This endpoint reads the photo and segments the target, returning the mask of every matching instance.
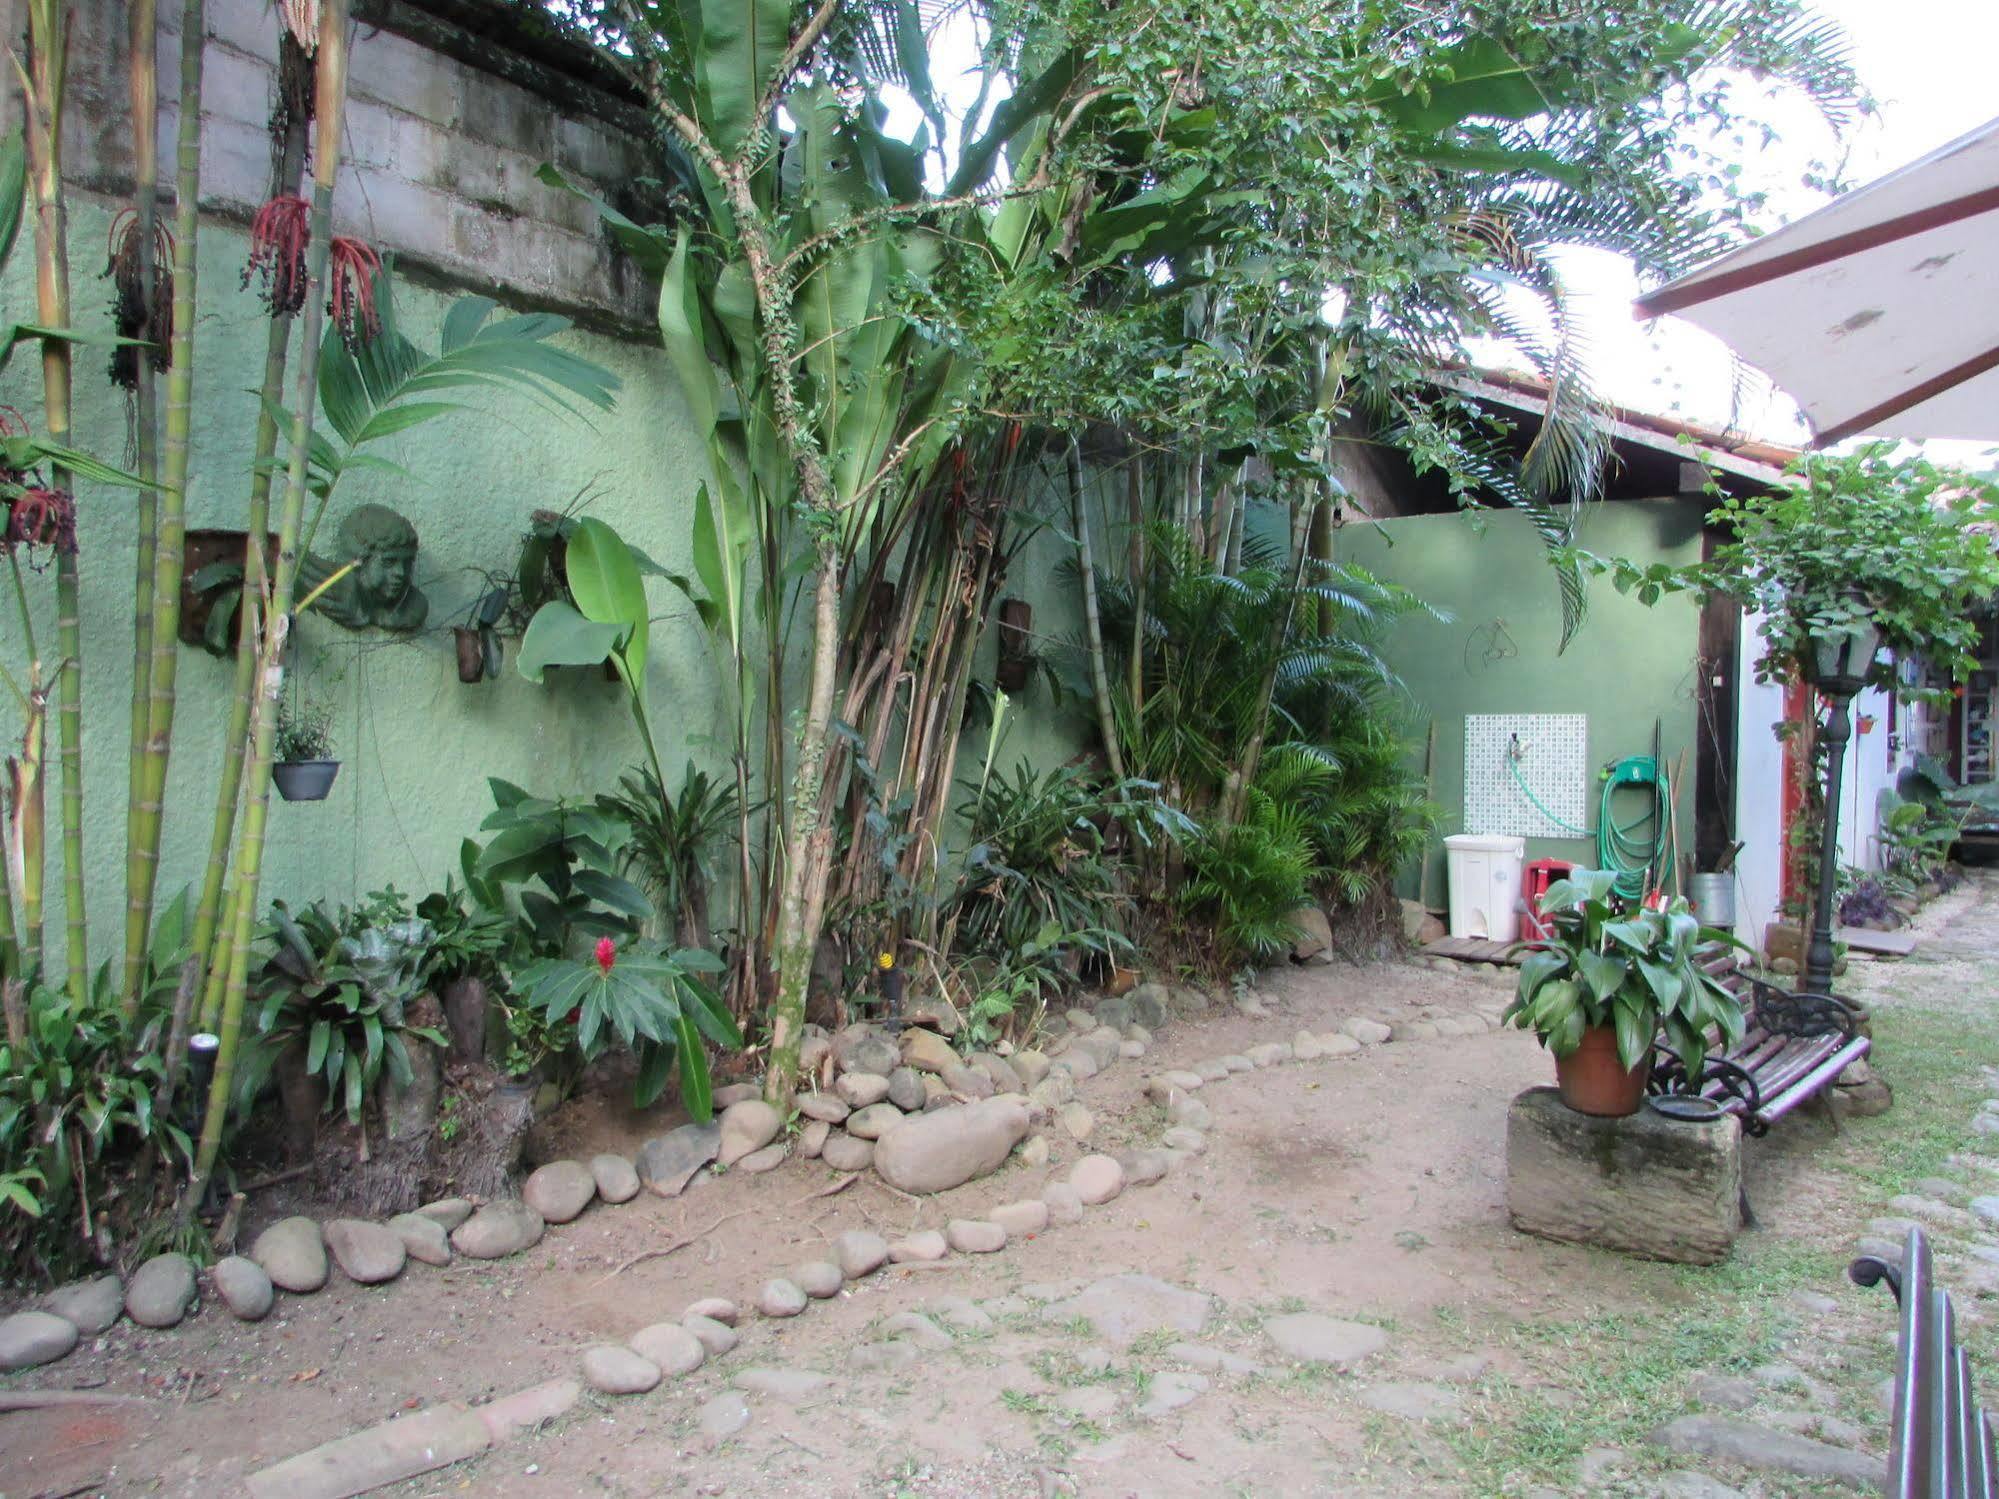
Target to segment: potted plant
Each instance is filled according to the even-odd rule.
[[[1616,1117],[1635,1113],[1642,1102],[1655,1040],[1664,1032],[1664,1044],[1679,1056],[1690,1079],[1703,1075],[1711,1031],[1729,1045],[1741,1040],[1744,1016],[1738,999],[1700,967],[1699,954],[1706,943],[1735,941],[1727,933],[1701,926],[1683,898],[1654,894],[1634,910],[1616,896],[1614,872],[1579,869],[1549,887],[1540,906],[1548,935],[1525,946],[1516,995],[1504,1018],[1521,1029],[1531,1029],[1555,1057],[1558,1085],[1566,1106],[1585,1114]]]
[[[276,739],[272,777],[281,796],[288,801],[319,801],[328,796],[341,762],[331,757],[331,712],[324,704],[308,701],[279,703],[275,727]]]

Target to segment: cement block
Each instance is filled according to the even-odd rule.
[[[1510,1106],[1507,1131],[1508,1207],[1514,1227],[1540,1237],[1613,1249],[1642,1258],[1708,1265],[1727,1258],[1740,1226],[1741,1136],[1739,1121],[1727,1116],[1706,1124],[1668,1120],[1646,1108],[1625,1119],[1596,1118],[1568,1110],[1553,1087],[1539,1087],[1521,1092]]]

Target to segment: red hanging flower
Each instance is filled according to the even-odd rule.
[[[44,487],[31,487],[23,490],[11,500],[3,544],[10,553],[17,545],[46,546],[66,556],[77,552],[74,499],[65,492]]]
[[[602,973],[608,975],[615,965],[617,953],[616,945],[613,939],[607,936],[599,938],[595,948],[595,959]]]
[[[252,226],[252,249],[241,278],[246,287],[254,277],[261,278],[263,299],[272,317],[294,315],[304,306],[307,282],[306,251],[310,236],[310,205],[296,195],[281,195],[270,200],[258,211]]]
[[[136,388],[140,357],[146,357],[155,373],[166,371],[170,360],[174,237],[163,219],[154,223],[151,248],[150,289],[140,267],[145,238],[137,212],[127,207],[114,220],[110,230],[105,275],[114,281],[113,323],[119,336],[146,340],[150,348],[119,344],[112,352],[110,371],[113,382],[128,390]]]
[[[381,269],[380,256],[363,240],[335,236],[330,248],[328,312],[350,350],[373,339],[379,329],[379,320],[375,304],[375,279]]]

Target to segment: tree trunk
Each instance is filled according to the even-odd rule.
[[[1110,692],[1097,596],[1093,551],[1091,542],[1079,447],[1072,435],[1065,454],[1065,464],[1075,538],[1082,581],[1087,650],[1100,735],[1112,774],[1120,781],[1126,777]]]
[[[1218,821],[1226,827],[1240,822],[1248,788],[1254,783],[1268,732],[1274,688],[1285,641],[1293,623],[1308,556],[1308,540],[1311,514],[1309,509],[1294,516],[1291,539],[1292,569],[1285,603],[1273,628],[1273,638],[1267,642],[1267,662],[1258,687],[1253,731],[1238,764],[1227,777],[1219,804]]]

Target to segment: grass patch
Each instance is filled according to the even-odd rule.
[[[1875,1009],[1873,1019],[1875,1051],[1882,1059],[1878,1070],[1894,1091],[1894,1106],[1886,1116],[1852,1121],[1845,1130],[1850,1141],[1833,1164],[1860,1177],[1886,1197],[1911,1190],[1917,1180],[1940,1173],[1948,1155],[1967,1148],[1966,1128],[1980,1101],[1992,1091],[1977,1072],[1981,1066],[1999,1066],[1999,1029],[1987,1015],[1896,1004]]]

